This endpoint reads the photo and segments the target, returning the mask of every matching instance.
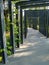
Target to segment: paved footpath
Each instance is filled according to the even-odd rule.
[[[44,37],[38,30],[36,30],[29,28],[28,31],[27,37],[28,38],[24,39],[24,44],[19,47],[21,48],[17,49],[16,48],[16,53],[14,55],[10,56],[8,60],[9,60],[7,64],[4,65],[49,65],[49,38]],[[3,64],[2,63],[2,65],[3,65]]]

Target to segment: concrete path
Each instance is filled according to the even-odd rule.
[[[9,60],[7,64],[4,65],[49,65],[49,38],[44,37],[41,33],[38,32],[40,31],[35,30],[30,28],[29,30],[28,28],[28,32],[27,37],[28,38],[24,39],[24,44],[19,47],[21,48],[17,49],[16,48],[16,53],[8,58],[8,60]],[[2,63],[2,65],[3,65],[3,64]]]

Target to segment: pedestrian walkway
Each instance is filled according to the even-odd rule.
[[[23,40],[25,41],[24,42],[22,46],[21,44],[19,49],[16,49],[15,53],[16,51],[16,53],[8,58],[8,60],[7,64],[4,65],[49,65],[49,38],[47,38],[43,35],[37,30],[31,29],[33,28],[28,28],[27,38]]]

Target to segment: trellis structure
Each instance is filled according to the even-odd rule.
[[[32,25],[33,23],[33,28],[36,29],[37,29],[37,23],[39,26],[39,30],[42,34],[46,35],[46,24],[45,24],[47,20],[46,21],[47,17],[46,19],[46,14],[47,14],[45,10],[28,10],[26,11],[26,15],[29,19],[29,17],[32,17],[32,23],[30,22]],[[38,22],[38,18],[39,16],[39,20]],[[31,19],[30,18],[30,20],[31,20]]]
[[[45,1],[40,1],[40,2],[39,1],[28,1],[28,2],[24,3],[23,2],[20,3],[20,2],[17,5],[19,4],[23,10],[23,8],[28,8],[28,7],[38,7],[39,6],[39,7],[45,7],[45,6],[48,6],[48,2]],[[45,35],[48,36],[48,30],[47,30],[49,28],[47,26],[48,21],[46,21],[46,19],[43,18],[43,20],[45,20],[46,22],[43,22],[44,23],[43,26],[42,26],[42,23],[39,24],[39,31]],[[46,11],[44,10],[45,12],[43,13],[43,15],[45,17],[45,14],[47,10]],[[41,18],[42,16],[40,16],[40,19],[41,19],[40,21],[42,20],[42,18]],[[41,30],[43,29],[44,31]],[[21,3],[23,3],[22,5]],[[29,4],[28,6],[27,4]],[[25,5],[25,6],[24,5]],[[43,11],[42,11],[43,12]],[[46,16],[47,16],[47,15]],[[45,23],[46,23],[46,24]],[[42,27],[43,27],[43,28]],[[42,29],[41,28],[42,28]]]
[[[16,3],[16,8],[18,11],[18,13],[16,15],[16,20],[18,20],[18,22],[16,22],[16,26],[18,26],[18,31],[19,33],[16,37],[22,41],[18,42],[17,43],[19,48],[19,43],[23,44],[23,28],[22,15],[22,9],[27,8],[28,8],[32,7],[30,8],[35,7],[39,7],[37,6],[41,7],[45,6],[43,7],[48,6],[49,6],[49,1],[47,0],[39,0],[41,1],[37,0],[33,0],[35,1],[23,1]],[[4,13],[3,9],[4,11],[3,6],[3,0],[0,0],[0,49],[2,50],[0,54],[1,57],[2,55],[2,63],[6,63],[7,59],[6,46],[6,39],[5,36],[6,38],[5,33],[5,26],[4,17]],[[39,27],[39,31],[48,37],[49,35],[49,30],[48,32],[49,26],[49,21],[48,23],[49,19],[49,10],[48,9],[44,11],[37,11],[40,12],[40,18]],[[10,42],[11,40],[10,44],[12,47],[11,51],[13,55],[14,53],[14,47],[15,49],[14,44],[14,34],[13,33],[14,31],[12,23],[13,23],[12,19],[12,15],[11,11],[12,13],[11,4],[11,0],[8,0],[8,4],[10,17]],[[27,35],[27,29],[26,18],[26,14],[25,12],[24,21],[24,35],[25,39]],[[46,20],[43,18],[41,17],[43,17],[46,16]],[[44,33],[42,30],[44,27]],[[43,14],[46,13],[48,14]],[[1,9],[1,7],[2,7],[2,8]],[[41,16],[41,14],[42,14],[42,15]],[[44,21],[44,22],[43,23],[43,21]]]
[[[39,15],[38,17],[38,13],[37,10],[27,10],[26,12],[26,16],[28,20],[29,25],[31,26],[32,23],[32,27],[35,29],[37,29],[38,19]]]

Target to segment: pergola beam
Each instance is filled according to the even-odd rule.
[[[47,0],[42,0],[44,1],[38,0],[40,1],[21,1],[17,3],[16,2],[16,6],[28,5],[36,5],[37,3],[40,4],[45,3],[49,3],[49,1]]]
[[[32,7],[30,8],[37,7],[49,6],[49,1],[48,3],[44,3],[38,4],[39,3],[35,4],[25,5],[20,6],[22,7],[22,9],[28,8]]]

